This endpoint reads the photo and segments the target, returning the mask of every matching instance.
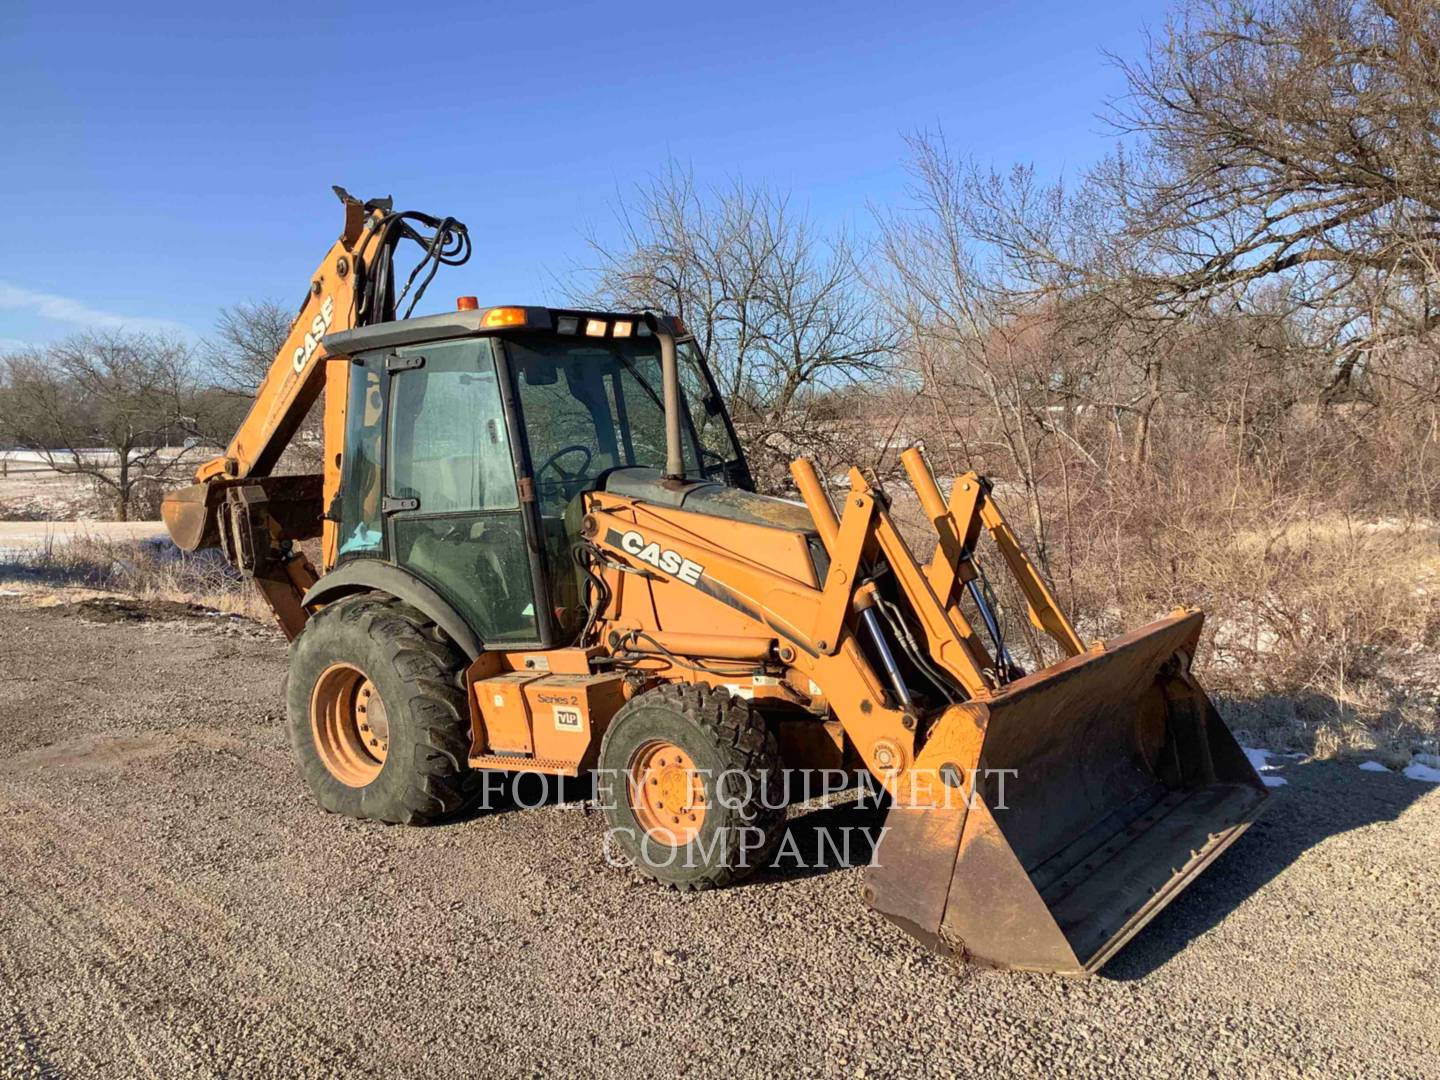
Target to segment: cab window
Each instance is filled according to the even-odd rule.
[[[590,481],[612,468],[635,466],[662,468],[666,457],[662,378],[658,345],[652,337],[590,343],[570,339],[516,335],[505,342],[515,376],[530,449],[531,464],[543,513],[556,513]],[[681,440],[687,476],[725,480],[725,465],[739,458],[717,402],[712,399],[692,345],[683,342],[677,350],[686,420]]]
[[[384,376],[383,355],[372,353],[357,358],[349,376],[345,441],[339,511],[340,529],[339,557],[381,557],[384,551],[381,468],[385,419]]]
[[[538,642],[535,587],[515,476],[510,438],[491,340],[471,339],[398,350],[396,369],[390,374],[391,412],[388,450],[391,541],[397,563],[436,586],[455,606],[488,647]]]

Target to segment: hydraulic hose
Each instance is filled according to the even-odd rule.
[[[975,603],[995,647],[997,667],[1002,675],[1010,669],[1010,660],[996,619],[975,579],[971,579],[967,584],[968,591]]]

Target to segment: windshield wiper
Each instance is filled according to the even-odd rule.
[[[664,404],[662,398],[640,373],[633,363],[622,352],[616,351],[613,355],[619,360],[649,396],[654,403],[664,412]]]

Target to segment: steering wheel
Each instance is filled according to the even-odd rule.
[[[537,479],[546,469],[553,469],[559,476],[563,484],[568,486],[585,475],[593,459],[593,453],[588,447],[578,444],[571,444],[560,449],[549,456],[535,471]],[[584,462],[573,470],[567,470],[557,460],[571,453],[584,453]]]

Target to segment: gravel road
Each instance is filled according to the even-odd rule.
[[[742,887],[684,898],[662,892],[603,862],[601,819],[569,804],[494,813],[430,830],[391,828],[330,817],[313,807],[288,757],[278,704],[286,650],[277,635],[248,623],[208,618],[125,621],[72,606],[43,609],[0,597],[0,1077],[603,1076],[1220,1075],[1440,1075],[1440,788],[1343,764],[1291,763],[1264,819],[1097,978],[1079,980],[978,971],[928,953],[859,903],[860,869],[771,874]],[[802,848],[819,824],[866,824],[837,809],[791,816]]]

